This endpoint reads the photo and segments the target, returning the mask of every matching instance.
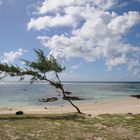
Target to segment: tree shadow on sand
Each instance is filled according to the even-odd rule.
[[[80,115],[76,113],[71,113],[73,114],[65,114],[57,115],[59,114],[47,115],[25,115],[27,114],[23,115],[18,115],[20,116],[12,115],[0,115],[0,121],[10,121],[25,120],[42,120],[44,119],[53,121],[58,120],[74,121],[81,121],[85,119],[85,116],[84,115]]]

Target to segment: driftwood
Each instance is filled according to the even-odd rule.
[[[58,100],[58,98],[56,97],[51,97],[47,98],[39,99],[39,102],[52,102]]]
[[[140,95],[131,95],[131,97],[136,97],[136,98],[140,99]]]
[[[64,96],[63,99],[66,100],[70,99],[71,100],[84,100],[84,98],[82,98],[75,96]]]

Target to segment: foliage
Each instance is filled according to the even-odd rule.
[[[59,73],[63,71],[66,68],[61,67],[61,66],[53,56],[51,56],[48,58],[45,56],[43,51],[39,49],[38,50],[34,50],[37,56],[37,59],[34,61],[30,61],[22,59],[20,59],[24,62],[25,66],[24,68],[20,68],[19,66],[9,65],[5,63],[6,64],[0,64],[0,70],[1,74],[5,74],[5,76],[0,77],[2,78],[9,75],[12,76],[18,76],[22,79],[19,80],[23,80],[26,75],[30,75],[31,77],[31,82],[34,82],[36,80],[47,80],[52,85],[56,87],[61,86],[56,82],[51,81],[46,77],[46,73],[51,72]]]

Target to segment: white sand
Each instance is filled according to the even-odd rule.
[[[111,99],[109,100],[99,101],[95,103],[81,104],[81,105],[79,104],[78,106],[81,110],[83,113],[90,114],[94,116],[101,114],[109,113],[110,114],[115,114],[120,113],[118,114],[130,113],[139,114],[140,112],[140,99],[132,98],[133,97],[129,97],[127,98]],[[25,112],[23,113],[30,114],[54,114],[65,113],[76,112],[75,107],[74,109],[71,105],[67,105],[62,107],[60,106],[47,106],[47,109],[43,108],[46,106],[42,107],[34,107],[28,108],[30,107],[18,108],[12,108],[12,110],[11,110],[7,108],[0,108],[0,114],[15,114],[15,112],[21,110]]]

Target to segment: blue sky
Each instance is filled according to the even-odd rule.
[[[35,57],[33,49],[41,48],[46,52],[46,56],[52,54],[57,58],[59,62],[66,66],[66,70],[61,76],[62,80],[67,80],[108,81],[140,81],[140,0],[90,0],[21,0],[23,1],[15,0],[0,0],[0,61],[9,63],[20,64],[19,58],[34,59]]]

